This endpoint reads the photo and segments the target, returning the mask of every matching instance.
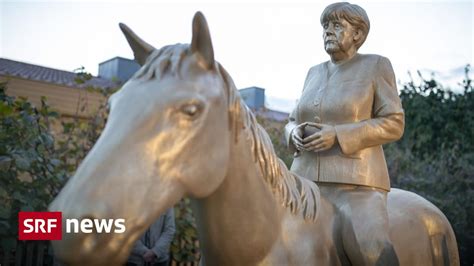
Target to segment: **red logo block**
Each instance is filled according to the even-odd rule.
[[[19,224],[19,240],[62,240],[62,216],[61,212],[19,212],[18,218]]]

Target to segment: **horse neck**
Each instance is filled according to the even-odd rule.
[[[204,199],[194,201],[194,209],[198,222],[198,228],[205,257],[220,262],[218,258],[224,258],[229,265],[234,255],[241,260],[240,254],[247,254],[246,257],[252,258],[248,254],[254,252],[255,247],[259,247],[260,251],[270,248],[274,242],[280,229],[281,218],[284,211],[269,186],[265,181],[252,155],[251,146],[245,133],[240,133],[236,144],[231,149],[230,160],[226,178],[218,189],[210,196]],[[260,256],[256,253],[255,257]]]

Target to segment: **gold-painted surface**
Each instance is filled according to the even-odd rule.
[[[92,150],[48,209],[63,212],[63,218],[125,218],[126,232],[122,234],[63,234],[62,241],[52,241],[57,259],[68,265],[121,265],[126,259],[134,242],[157,217],[185,196],[191,196],[199,235],[203,265],[348,265],[339,211],[312,181],[290,172],[276,156],[269,138],[241,99],[231,78],[220,64],[215,62],[208,28],[202,13],[197,13],[193,21],[193,40],[191,45],[172,45],[156,50],[141,40],[126,27],[121,26],[135,54],[144,64],[140,71],[110,99],[111,109],[106,127]],[[430,265],[443,259],[434,257],[431,238],[427,231],[427,222],[443,236],[447,247],[450,265],[458,265],[454,234],[448,222],[438,209],[422,198],[409,192],[394,189],[388,195],[388,210],[392,240],[402,265]]]

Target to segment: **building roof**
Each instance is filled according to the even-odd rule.
[[[120,56],[116,56],[114,57],[99,63],[99,65],[101,65],[114,60],[118,59],[130,62],[137,62],[133,59],[125,58]]]
[[[79,84],[75,82],[77,75],[76,73],[67,71],[50,68],[12,60],[3,58],[0,58],[0,75],[18,77],[20,78],[50,83],[72,87],[77,87],[92,86],[105,89],[110,88],[115,88],[121,85],[110,80],[97,77],[93,77],[84,84]]]
[[[266,89],[262,88],[256,86],[252,86],[250,87],[239,89],[239,91],[253,91],[257,90],[266,91],[264,90]]]
[[[30,80],[34,80],[43,82],[50,83],[72,87],[92,86],[105,89],[110,88],[116,88],[121,85],[108,79],[97,77],[93,77],[84,84],[79,84],[75,82],[77,75],[76,73],[46,67],[12,60],[3,58],[0,58],[0,75],[17,77]],[[288,113],[278,111],[265,108],[264,107],[253,111],[264,118],[279,121],[285,121],[288,117]],[[257,87],[251,87],[249,88],[241,89],[240,92],[246,91],[265,90]],[[111,59],[104,62],[106,62],[116,58]]]

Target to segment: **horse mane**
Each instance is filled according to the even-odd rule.
[[[177,44],[165,46],[160,49],[156,49],[148,56],[144,65],[133,75],[132,79],[141,79],[145,80],[158,79],[162,78],[166,74],[177,75],[181,78],[180,72],[182,64],[186,56],[189,52],[189,44]]]
[[[242,100],[232,79],[225,69],[218,63],[219,71],[226,85],[229,117],[229,126],[234,135],[234,141],[237,142],[240,130],[244,130],[251,145],[252,156],[256,164],[258,165],[264,179],[271,188],[274,194],[278,195],[282,202],[282,205],[290,209],[293,214],[298,214],[302,215],[304,219],[316,220],[320,209],[320,193],[319,189],[315,183],[307,179],[290,172],[282,160],[278,158],[275,152],[270,138],[267,133],[257,121],[255,116]]]
[[[223,78],[225,85],[228,106],[229,126],[229,130],[233,133],[234,142],[238,141],[239,133],[244,130],[251,145],[252,156],[259,168],[265,181],[270,187],[273,193],[277,195],[281,200],[282,205],[290,209],[293,214],[298,214],[302,215],[304,219],[316,220],[320,204],[320,190],[314,182],[291,173],[281,159],[278,158],[275,152],[271,141],[267,133],[258,123],[255,116],[242,100],[232,79],[225,69],[217,62],[215,71]],[[162,78],[164,74],[176,75],[181,78],[181,69],[182,63],[189,54],[189,45],[185,44],[177,44],[163,47],[154,51],[148,57],[144,66],[131,78],[145,80],[158,79]]]

